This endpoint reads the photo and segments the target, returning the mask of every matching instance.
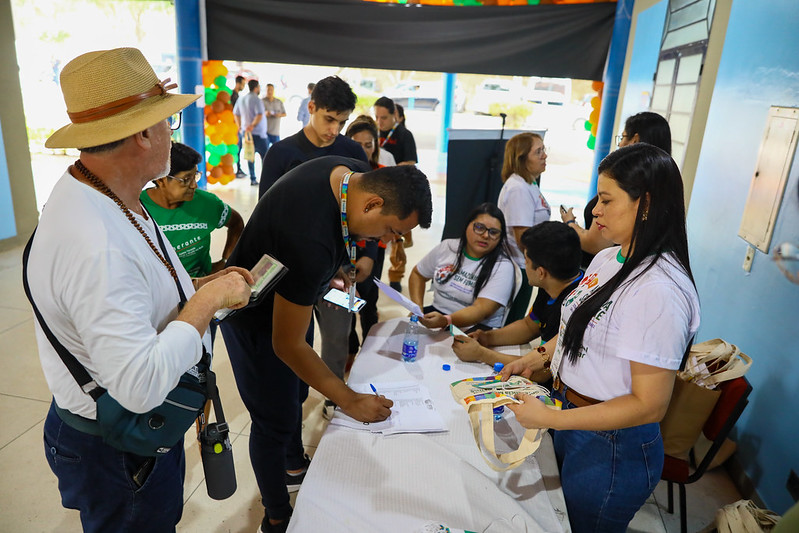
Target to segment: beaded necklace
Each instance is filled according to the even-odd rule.
[[[165,266],[177,284],[179,283],[177,274],[174,268],[163,256],[155,246],[150,238],[137,221],[132,213],[112,190],[95,175],[85,167],[85,166],[80,160],[76,160],[74,166],[89,182],[94,188],[114,201],[123,212],[129,221],[139,232],[162,263]],[[146,211],[143,216],[147,219]]]
[[[343,175],[341,182],[340,198],[341,208],[341,226],[344,243],[350,259],[351,267],[349,274],[350,281],[348,310],[352,313],[355,296],[356,284],[355,277],[356,279],[356,247],[352,241],[349,234],[347,216],[348,182],[354,172],[350,171]]]

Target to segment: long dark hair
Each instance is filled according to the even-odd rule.
[[[476,207],[469,215],[460,239],[456,254],[457,258],[453,270],[448,273],[441,283],[447,283],[453,275],[459,271],[462,265],[467,242],[466,235],[470,227],[478,216],[486,214],[500,221],[501,230],[498,242],[495,248],[480,259],[479,270],[473,293],[475,300],[490,277],[496,263],[503,258],[511,258],[511,253],[507,245],[506,232],[506,223],[503,213],[496,205],[486,202]]]
[[[590,321],[618,288],[627,285],[650,269],[667,254],[672,254],[689,279],[694,282],[689,261],[682,179],[678,168],[671,156],[661,149],[645,143],[636,143],[610,153],[599,165],[598,173],[612,179],[634,201],[640,199],[632,234],[629,254],[620,270],[600,288],[579,305],[571,316],[565,329],[563,341],[564,351],[572,364],[576,363],[580,354],[585,331]],[[634,275],[635,269],[644,264],[644,268]]]
[[[665,118],[658,114],[653,112],[641,112],[626,118],[624,131],[629,139],[638,134],[639,138],[639,142],[647,143],[660,148],[670,154],[672,150],[671,134],[669,125]]]
[[[359,115],[353,122],[349,124],[345,135],[350,138],[361,132],[366,131],[372,135],[374,144],[374,149],[369,161],[369,162],[373,170],[379,167],[379,155],[380,151],[378,130],[375,122],[370,116],[364,115]]]

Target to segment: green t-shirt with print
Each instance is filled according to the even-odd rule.
[[[211,271],[210,236],[213,230],[224,227],[231,217],[231,208],[215,195],[199,188],[191,201],[185,202],[174,209],[167,209],[160,206],[151,199],[146,190],[141,192],[140,199],[175,249],[182,264],[191,277],[207,276]]]

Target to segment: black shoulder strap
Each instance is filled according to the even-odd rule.
[[[88,394],[96,401],[106,390],[98,385],[91,377],[86,370],[77,360],[59,341],[48,327],[37,307],[32,297],[28,281],[27,270],[29,254],[35,234],[35,230],[27,243],[23,253],[23,286],[27,297],[32,306],[35,315],[44,333],[68,369],[71,374],[84,392]]]

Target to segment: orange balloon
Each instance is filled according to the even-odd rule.
[[[230,99],[230,94],[225,91],[218,91],[216,100],[221,102],[224,104],[228,103]]]
[[[228,110],[230,110],[232,112],[234,105],[231,103],[226,103],[225,105],[225,109]]]
[[[220,114],[220,119],[221,121],[230,122],[234,122],[233,114],[232,111],[226,110],[221,113]]]
[[[223,175],[222,179],[220,181],[223,185],[227,185],[235,179],[235,177],[232,173],[230,174]]]
[[[209,124],[213,125],[218,124],[220,120],[218,115],[213,112],[206,116],[206,122]]]
[[[590,113],[588,121],[592,123],[593,124],[597,124],[598,122],[600,111],[599,109],[595,109]]]
[[[595,109],[599,109],[601,105],[601,98],[597,96],[591,99],[590,103],[591,107]]]
[[[224,173],[222,167],[218,165],[212,168],[211,173],[210,172],[212,178],[219,179]]]
[[[214,135],[209,135],[209,139],[211,144],[216,145],[222,144],[223,136],[217,133],[212,134]]]
[[[220,164],[224,166],[232,166],[234,162],[233,160],[233,156],[230,154],[226,154],[220,157]]]
[[[205,106],[204,107],[204,115],[206,116],[212,112],[213,111],[211,106],[207,105]]]
[[[597,132],[598,128],[598,124],[596,123],[592,123],[591,129],[590,131],[592,136],[596,137]]]
[[[235,133],[227,133],[222,136],[224,144],[229,145],[238,143],[238,135]]]
[[[230,175],[234,173],[234,167],[231,165],[222,165],[222,170],[225,175]]]
[[[218,179],[214,177],[209,175],[207,179],[207,182],[210,184],[214,184],[218,183]]]
[[[604,84],[602,81],[593,81],[592,84],[592,88],[593,90],[598,92],[602,91]]]
[[[213,112],[218,114],[224,111],[225,109],[224,103],[218,100],[215,100],[212,104],[211,106],[213,110]]]

